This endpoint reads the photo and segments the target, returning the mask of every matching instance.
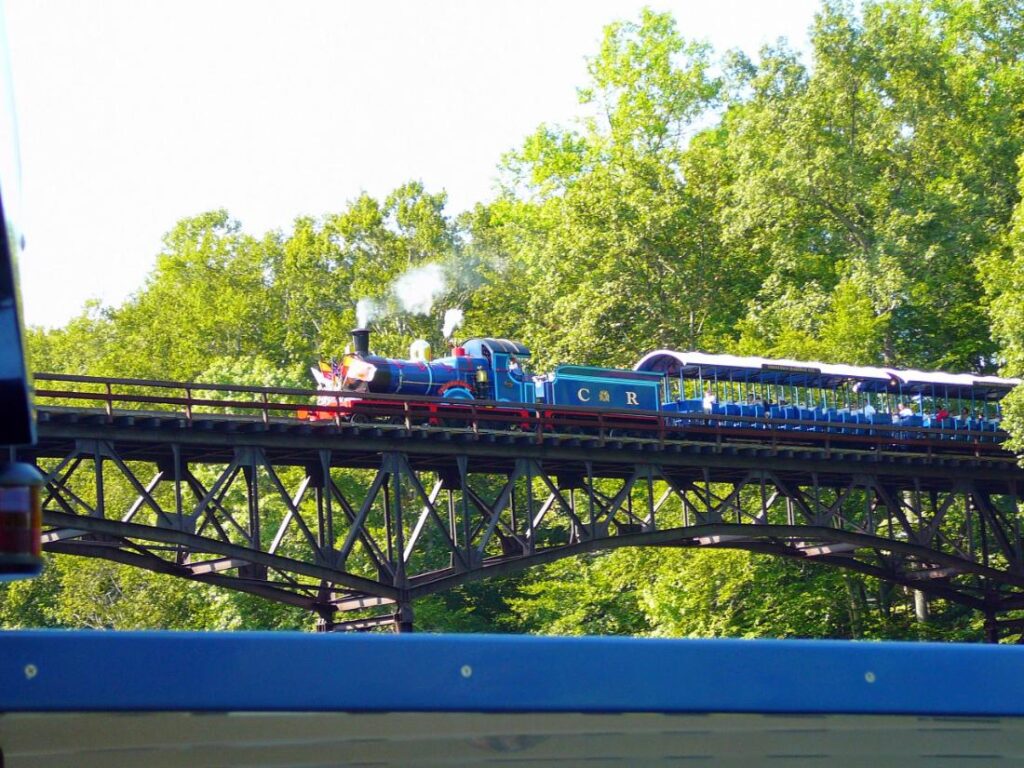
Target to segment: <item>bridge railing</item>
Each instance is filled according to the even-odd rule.
[[[845,447],[880,449],[895,446],[931,453],[937,450],[1000,452],[1005,431],[955,430],[897,424],[870,424],[689,412],[671,412],[475,400],[454,402],[445,398],[370,393],[347,390],[325,390],[44,373],[34,375],[36,406],[56,409],[68,407],[93,411],[112,421],[119,416],[172,413],[189,423],[212,417],[245,419],[269,425],[273,422],[307,422],[313,424],[366,423],[403,428],[435,428],[487,431],[532,432],[540,440],[552,433],[564,435],[587,434],[602,440],[711,441],[719,444],[727,440],[753,441],[773,447],[797,443],[837,449]]]

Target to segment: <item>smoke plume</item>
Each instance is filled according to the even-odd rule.
[[[458,308],[452,308],[445,311],[443,328],[442,332],[445,339],[451,338],[456,330],[461,327],[464,317],[464,313],[462,309]]]
[[[397,278],[392,287],[392,291],[402,307],[407,313],[424,315],[429,314],[435,300],[445,291],[445,281],[441,266],[435,263],[419,266],[407,271]]]
[[[356,303],[357,322],[360,327],[365,327],[373,321],[382,319],[399,310],[410,314],[429,315],[436,301],[449,290],[459,289],[464,290],[476,287],[483,283],[484,279],[474,268],[474,264],[457,262],[452,258],[442,263],[430,263],[410,268],[394,280],[383,299],[362,298]],[[464,312],[460,309],[451,309],[445,313],[444,334],[447,339],[462,323]]]

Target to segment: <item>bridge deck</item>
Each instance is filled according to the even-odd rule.
[[[1012,454],[1004,451],[947,454],[928,450],[928,446],[851,446],[850,436],[810,433],[797,445],[791,433],[783,443],[760,430],[720,432],[710,427],[688,429],[686,435],[655,437],[550,432],[538,433],[484,428],[303,422],[296,419],[222,414],[183,416],[161,412],[134,411],[109,415],[98,409],[46,408],[39,409],[39,444],[24,454],[43,458],[67,455],[78,440],[110,440],[126,445],[126,456],[140,461],[163,462],[170,457],[172,443],[181,447],[184,460],[202,463],[227,463],[237,447],[261,447],[278,466],[310,466],[320,463],[319,451],[330,450],[333,466],[375,469],[383,452],[400,450],[410,456],[415,469],[426,471],[453,471],[458,454],[472,457],[476,471],[511,473],[517,459],[527,457],[546,461],[549,468],[578,473],[583,462],[591,463],[595,477],[624,477],[637,462],[653,463],[696,476],[707,466],[740,477],[753,465],[801,477],[815,471],[820,485],[843,485],[850,475],[865,471],[900,478],[915,477],[928,489],[947,489],[961,476],[1002,484],[1013,477],[1024,481],[1024,472]]]

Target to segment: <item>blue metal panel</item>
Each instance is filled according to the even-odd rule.
[[[619,369],[567,364],[558,366],[556,371],[557,375],[603,379],[619,379],[631,381],[641,381],[656,384],[660,384],[664,378],[664,374],[657,372],[636,371],[629,369]]]
[[[534,403],[536,399],[534,382],[526,375],[518,361],[514,367],[510,362],[509,355],[502,353],[493,353],[492,358],[493,372],[492,376],[494,393],[492,398],[498,401]]]
[[[635,408],[645,410],[658,410],[660,402],[660,378],[629,376],[633,372],[575,366],[560,366],[555,372],[549,391],[548,402],[557,405],[580,405],[610,408]]]
[[[669,640],[417,635],[406,636],[320,635],[293,633],[136,633],[19,631],[0,633],[0,711],[117,710],[262,711],[484,711],[873,713],[939,715],[1024,715],[1024,649],[1010,646],[812,641]]]

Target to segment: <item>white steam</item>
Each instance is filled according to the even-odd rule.
[[[424,315],[429,314],[435,300],[445,291],[445,282],[443,272],[440,264],[433,263],[411,269],[407,271],[397,278],[392,287],[392,291],[402,307],[407,313]]]
[[[435,303],[449,288],[448,277],[453,277],[457,285],[461,283],[459,276],[449,275],[445,267],[438,263],[431,263],[411,268],[395,279],[384,298],[378,299],[364,297],[358,300],[356,310],[358,327],[366,327],[373,321],[382,319],[399,310],[410,314],[427,315],[431,313]],[[445,318],[445,336],[449,335],[461,324],[463,315],[460,309],[446,311]]]
[[[454,308],[446,310],[444,317],[443,331],[442,332],[445,339],[451,338],[454,333],[462,324],[464,317],[464,313],[462,309],[458,308]]]
[[[357,303],[356,309],[357,319],[357,326],[361,328],[367,328],[369,323],[378,318],[384,313],[384,307],[378,302],[369,298],[362,298]]]

